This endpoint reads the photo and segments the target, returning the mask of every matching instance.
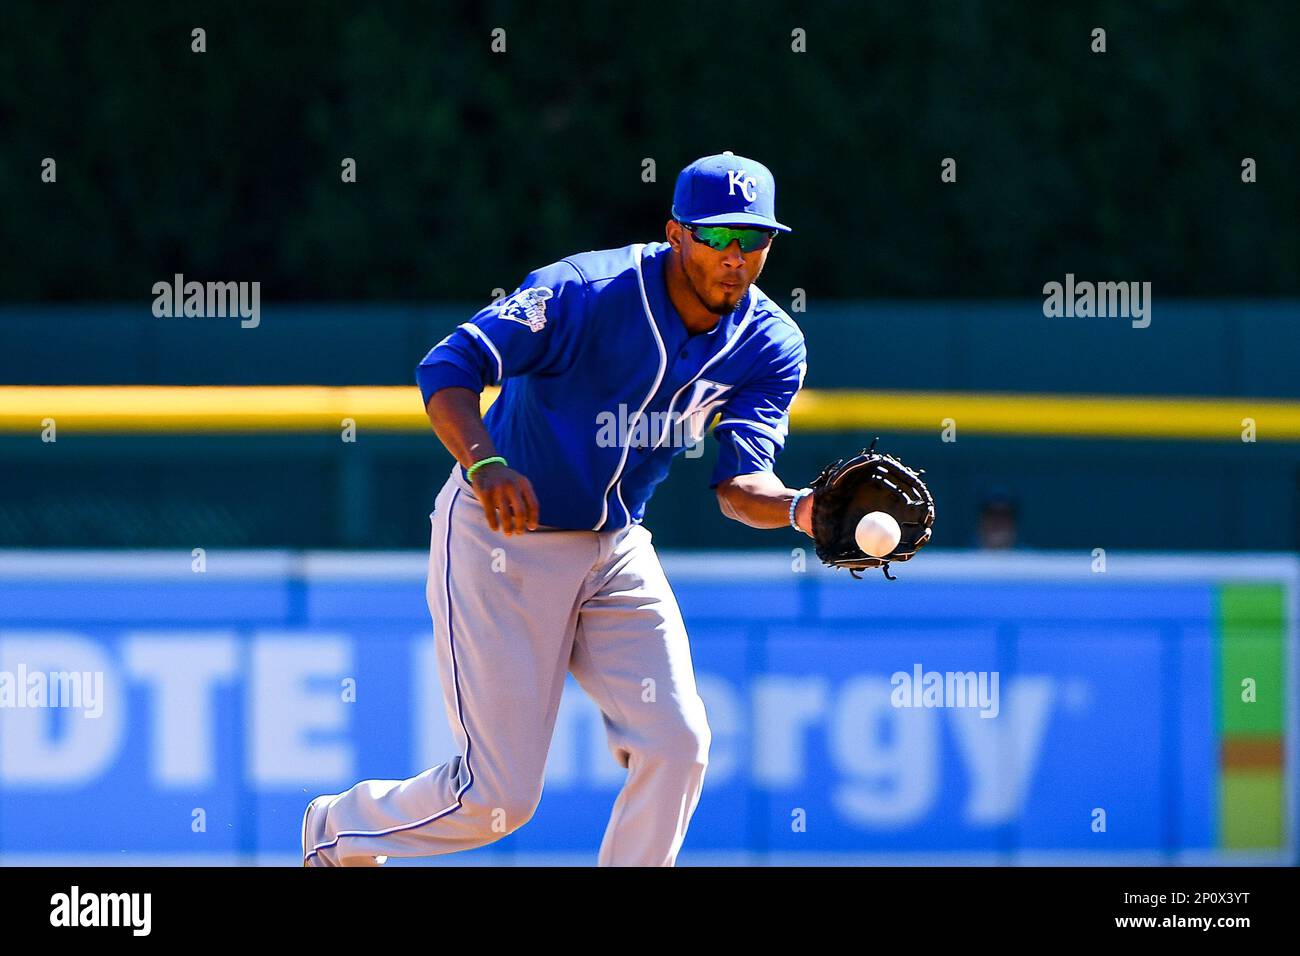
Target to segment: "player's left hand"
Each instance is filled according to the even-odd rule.
[[[934,500],[922,476],[925,471],[911,469],[893,456],[876,452],[874,440],[870,447],[848,460],[841,459],[827,466],[810,485],[815,492],[806,499],[812,503],[811,525],[818,557],[829,566],[847,568],[856,578],[862,569],[879,567],[890,580],[890,562],[906,562],[930,541],[935,515]],[[856,531],[863,517],[873,512],[883,512],[897,521],[899,536],[896,545],[887,555],[875,556],[865,553],[856,541]]]

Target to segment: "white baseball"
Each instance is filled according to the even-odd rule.
[[[884,512],[876,511],[867,514],[860,520],[855,530],[855,540],[858,546],[864,553],[873,557],[883,557],[891,553],[898,545],[901,535],[901,530],[894,516]]]

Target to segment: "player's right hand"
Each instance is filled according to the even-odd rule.
[[[534,490],[528,478],[504,465],[493,462],[480,468],[474,474],[473,486],[477,497],[483,508],[488,525],[494,531],[500,531],[506,535],[521,534],[537,528],[540,509]]]

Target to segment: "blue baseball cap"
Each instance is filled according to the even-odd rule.
[[[756,226],[789,232],[793,230],[776,220],[774,207],[775,187],[774,179],[769,169],[759,162],[727,152],[701,158],[684,168],[677,178],[671,215],[686,224]]]

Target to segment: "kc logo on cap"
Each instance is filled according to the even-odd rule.
[[[738,185],[746,201],[751,203],[755,201],[757,197],[755,190],[756,182],[752,176],[746,176],[744,170],[728,170],[729,193],[733,196]]]

